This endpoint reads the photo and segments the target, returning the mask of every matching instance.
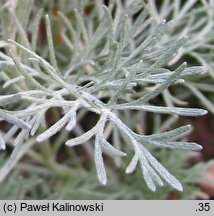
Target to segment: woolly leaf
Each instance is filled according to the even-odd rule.
[[[120,110],[138,110],[152,112],[156,113],[169,114],[176,114],[186,116],[199,116],[206,115],[207,113],[207,111],[202,109],[192,108],[188,108],[168,107],[164,107],[148,105],[134,105],[125,104],[121,105],[118,105],[114,107],[115,109]]]
[[[150,164],[159,175],[169,184],[174,188],[179,191],[182,191],[183,189],[183,188],[180,182],[165,169],[146,149],[142,146],[141,145],[141,149],[143,154],[149,162]]]
[[[59,73],[59,69],[57,63],[57,61],[55,55],[55,50],[54,48],[52,36],[50,22],[49,17],[50,16],[46,15],[46,25],[47,37],[49,49],[50,55],[50,59],[52,64],[57,72]]]
[[[25,130],[30,129],[30,125],[26,123],[22,120],[18,118],[17,118],[11,114],[6,112],[5,111],[0,109],[0,118],[2,118],[2,119],[11,123],[19,127],[20,128],[27,129]]]
[[[17,102],[21,100],[21,94],[17,93],[17,94],[8,95],[2,96],[0,96],[0,106],[4,106],[9,104]]]
[[[65,114],[59,121],[58,121],[48,129],[37,137],[37,141],[40,142],[41,142],[49,138],[55,134],[66,125],[70,118],[70,113]]]
[[[127,154],[121,151],[120,151],[117,149],[104,139],[101,139],[99,142],[103,150],[111,156],[116,157],[126,156]]]
[[[139,160],[139,158],[137,154],[136,153],[127,167],[126,169],[126,173],[129,174],[133,173],[136,168],[137,164]]]
[[[97,172],[97,175],[99,180],[101,184],[106,185],[107,181],[107,177],[106,172],[104,165],[102,154],[101,148],[98,137],[96,137],[95,142],[95,148],[94,152],[95,164]]]
[[[5,142],[0,133],[0,151],[3,150],[7,149],[6,148]]]

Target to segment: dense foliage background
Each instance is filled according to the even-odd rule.
[[[158,50],[181,36],[186,34],[189,38],[185,44],[165,67],[171,69],[177,68],[184,60],[191,66],[204,66],[204,72],[187,78],[185,83],[172,86],[161,94],[151,100],[153,105],[165,104],[170,107],[176,104],[181,105],[188,101],[188,107],[206,108],[210,113],[201,117],[179,117],[175,115],[170,116],[132,111],[126,113],[122,117],[129,127],[142,134],[149,134],[161,132],[185,124],[193,124],[193,132],[183,139],[203,145],[203,150],[199,152],[188,152],[148,146],[150,151],[176,178],[180,180],[184,188],[184,192],[178,192],[167,186],[160,188],[154,193],[147,188],[139,168],[131,175],[126,175],[124,171],[131,160],[131,154],[122,160],[118,159],[112,161],[108,156],[103,156],[108,174],[108,182],[106,186],[101,186],[97,179],[93,158],[93,150],[92,143],[71,148],[64,145],[65,141],[71,136],[70,132],[63,130],[44,142],[35,144],[35,138],[25,146],[17,157],[13,168],[0,184],[0,199],[7,199],[212,199],[214,195],[214,165],[213,161],[214,153],[213,137],[214,131],[213,81],[214,77],[213,69],[214,65],[213,54],[214,42],[214,6],[212,1],[201,0],[179,1],[168,0],[164,1],[135,1],[129,0],[125,1],[92,1],[65,0],[61,1],[47,0],[36,1],[32,0],[0,0],[0,52],[7,55],[11,46],[6,39],[12,39],[24,45],[26,38],[21,37],[25,34],[30,43],[37,34],[38,40],[34,47],[35,51],[45,59],[49,60],[47,35],[44,14],[49,14],[51,22],[51,28],[57,61],[60,70],[65,70],[69,63],[70,49],[68,40],[69,34],[58,11],[63,12],[76,29],[76,24],[73,11],[77,8],[88,28],[90,35],[100,19],[99,8],[104,4],[108,6],[113,5],[112,13],[115,17],[118,10],[128,13],[135,21],[142,10],[146,10],[144,21],[139,27],[145,30],[134,39],[136,44],[141,44],[163,19],[174,20],[174,28],[170,30],[168,35],[160,40],[152,57],[147,55],[149,61],[159,55]],[[78,123],[71,135],[78,136],[92,127],[98,121],[95,113],[80,111],[78,115]],[[51,108],[46,112],[45,117],[46,122],[49,127],[59,120],[61,113],[58,108]],[[13,150],[13,141],[8,143],[6,151],[0,151],[0,166],[3,167]],[[1,95],[7,93],[11,84],[7,83],[8,89],[5,85],[5,77],[1,74],[0,89]],[[125,138],[114,132],[110,138],[116,143],[126,143]],[[4,121],[0,121],[0,128],[3,133],[8,130],[10,124]],[[123,152],[129,152],[131,147],[122,145]],[[78,59],[76,59],[75,70],[78,70]],[[96,51],[102,48],[102,43],[96,47]],[[91,62],[87,62],[88,66],[89,72]],[[20,58],[26,58],[23,53]]]

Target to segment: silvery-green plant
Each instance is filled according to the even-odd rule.
[[[185,62],[173,70],[166,68],[167,64],[174,56],[178,49],[188,43],[188,38],[184,36],[176,38],[163,45],[158,42],[166,37],[174,23],[163,20],[142,40],[136,36],[142,31],[138,27],[147,25],[147,15],[141,4],[141,13],[135,19],[136,7],[128,7],[129,11],[124,10],[118,4],[113,2],[107,7],[95,1],[95,9],[85,21],[83,17],[83,10],[72,9],[75,25],[60,11],[58,15],[64,25],[61,34],[67,49],[67,55],[60,55],[55,52],[49,15],[45,16],[49,58],[49,62],[44,50],[44,57],[36,52],[39,22],[42,16],[42,9],[38,12],[31,27],[34,31],[30,41],[27,35],[25,19],[19,20],[13,8],[6,5],[2,9],[13,17],[13,23],[16,28],[17,34],[12,29],[8,40],[3,39],[1,43],[6,52],[0,52],[0,63],[1,79],[4,83],[5,94],[0,95],[0,119],[12,124],[8,130],[1,131],[0,140],[0,148],[4,151],[8,142],[13,143],[14,149],[9,160],[0,170],[0,181],[4,179],[20,158],[37,142],[43,142],[62,130],[73,131],[79,124],[79,119],[91,111],[100,118],[93,127],[79,136],[69,139],[64,143],[69,147],[80,145],[91,145],[87,142],[93,138],[94,148],[94,159],[99,181],[105,185],[107,181],[107,176],[104,164],[103,152],[113,158],[125,157],[127,154],[132,155],[132,159],[126,169],[126,173],[133,173],[138,164],[140,166],[146,183],[152,191],[156,191],[156,185],[163,186],[165,182],[181,192],[182,186],[179,181],[164,168],[152,155],[147,149],[145,145],[175,149],[196,151],[201,149],[201,145],[183,141],[175,141],[182,138],[191,131],[191,126],[187,125],[166,131],[148,135],[137,133],[133,125],[129,126],[129,122],[123,120],[123,116],[128,114],[131,119],[133,111],[139,113],[150,112],[170,115],[193,116],[201,116],[208,112],[202,109],[168,106],[153,105],[151,100],[168,89],[171,85],[179,85],[189,76],[203,72],[204,68],[200,66],[188,67]],[[54,107],[60,108],[62,116],[57,122],[48,128],[46,126],[45,112]],[[115,142],[115,136],[121,136],[131,147],[130,152],[123,152],[121,143]],[[58,57],[66,61],[66,67],[58,64]],[[29,1],[25,6],[31,7],[34,1]],[[5,36],[4,31],[9,30],[3,25],[2,31]],[[130,5],[134,1],[127,1]],[[45,128],[41,133],[41,126]],[[83,3],[82,8],[88,3]]]
[[[184,35],[188,35],[189,39],[178,51],[178,54],[171,59],[168,63],[168,66],[172,66],[181,60],[184,56],[192,58],[196,62],[204,66],[204,71],[201,75],[193,77],[181,85],[192,94],[212,113],[214,113],[214,107],[212,98],[204,96],[213,93],[213,80],[214,76],[213,71],[213,59],[212,55],[213,51],[214,27],[214,4],[212,0],[205,1],[201,0],[197,0],[183,1],[179,0],[173,1],[168,0],[161,3],[155,0],[147,1],[143,1],[147,8],[148,17],[147,22],[143,28],[139,30],[139,34],[145,31],[153,31],[156,27],[157,23],[164,19],[169,20],[173,20],[174,22],[169,34],[162,38],[157,45],[157,47],[164,47],[171,41],[173,41]],[[178,104],[182,105],[182,101],[179,101],[170,96],[170,92],[168,91],[163,92],[163,96],[169,104]],[[148,56],[148,58],[157,58],[159,52],[154,50],[153,54]],[[177,95],[177,98],[182,98],[184,104],[186,99],[190,97],[188,93],[186,97],[182,95],[181,96]],[[141,36],[140,40],[143,40],[143,33]],[[140,4],[137,0],[134,4]],[[128,11],[128,4],[126,9]]]

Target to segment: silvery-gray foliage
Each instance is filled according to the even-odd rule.
[[[157,47],[163,47],[167,45],[169,41],[173,41],[184,35],[188,35],[188,40],[178,51],[177,55],[172,58],[168,63],[169,67],[180,61],[185,56],[187,56],[204,66],[204,72],[199,76],[192,77],[182,84],[188,91],[192,94],[212,113],[214,113],[214,108],[213,101],[206,97],[207,92],[213,94],[213,82],[214,74],[213,55],[211,54],[214,50],[213,44],[214,32],[214,2],[211,0],[192,0],[186,1],[178,0],[174,1],[166,0],[160,5],[160,1],[150,0],[145,0],[144,3],[147,7],[147,11],[149,19],[147,21],[147,25],[140,31],[153,31],[159,22],[164,19],[169,20],[173,20],[174,23],[169,34],[162,38],[157,45]],[[154,51],[153,54],[148,56],[150,58],[157,58],[159,51]],[[167,97],[170,97],[170,92],[164,92],[163,96],[167,101]],[[173,99],[169,100],[173,103],[182,104],[182,101],[177,101]],[[139,4],[139,2],[135,0],[135,4]],[[143,38],[140,38],[141,41]],[[128,4],[127,9],[128,11]]]
[[[0,138],[0,149],[4,150],[8,142],[13,143],[14,149],[9,160],[0,170],[0,180],[2,181],[26,151],[36,142],[43,142],[62,130],[72,131],[78,124],[78,114],[80,110],[96,113],[99,117],[97,123],[90,129],[79,136],[69,139],[64,143],[69,147],[83,145],[93,137],[94,143],[94,159],[99,181],[104,185],[108,182],[103,157],[103,152],[115,158],[128,155],[134,155],[127,168],[125,173],[131,173],[140,165],[146,183],[152,191],[156,191],[156,185],[163,186],[165,182],[181,192],[182,186],[179,181],[164,168],[152,155],[144,145],[150,145],[172,149],[189,150],[197,151],[202,149],[200,145],[183,141],[175,141],[183,137],[191,131],[191,126],[187,125],[163,132],[147,135],[137,133],[122,120],[122,114],[132,111],[179,115],[184,116],[201,116],[208,112],[202,109],[170,106],[159,106],[151,104],[151,99],[166,91],[170,86],[184,83],[186,78],[192,75],[202,73],[205,68],[200,66],[188,67],[185,62],[172,71],[166,67],[181,47],[189,43],[188,37],[182,35],[169,40],[165,40],[176,22],[161,20],[142,41],[138,36],[148,26],[147,11],[144,4],[139,4],[140,7],[127,7],[126,11],[117,1],[117,4],[111,4],[107,7],[98,3],[96,10],[98,22],[94,22],[94,13],[89,19],[84,21],[81,10],[73,9],[75,26],[63,13],[59,12],[59,17],[64,24],[63,37],[69,52],[67,67],[62,69],[58,63],[53,41],[51,23],[47,14],[45,18],[50,62],[36,52],[36,48],[38,33],[38,27],[42,14],[42,9],[36,15],[33,28],[37,31],[32,35],[32,42],[28,39],[23,22],[18,19],[13,9],[3,8],[13,16],[19,37],[11,37],[7,40],[3,40],[1,44],[8,48],[5,53],[0,52],[0,74],[6,94],[0,95],[0,119],[9,122],[11,126],[7,131],[1,131]],[[52,107],[57,107],[61,109],[62,117],[50,127],[46,129],[45,114]],[[127,139],[133,151],[125,153],[120,149],[121,145],[109,138],[112,133],[119,133]],[[38,128],[45,127],[44,132],[38,134]],[[136,19],[132,18],[137,11],[141,11]],[[164,39],[164,44],[158,43]],[[127,1],[130,5],[134,1]]]

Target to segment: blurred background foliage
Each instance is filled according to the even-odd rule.
[[[25,154],[20,156],[20,161],[0,185],[0,199],[7,199],[210,199],[214,198],[214,147],[213,143],[214,125],[214,113],[213,104],[214,100],[213,75],[214,62],[213,58],[214,38],[214,20],[213,16],[214,10],[212,1],[199,0],[181,1],[172,0],[160,1],[119,1],[115,3],[118,7],[122,7],[129,13],[139,13],[139,8],[148,7],[147,24],[144,35],[138,37],[139,43],[162,19],[173,20],[178,23],[174,31],[162,43],[175,38],[184,30],[190,38],[189,43],[178,53],[179,57],[174,59],[168,67],[173,67],[180,62],[185,60],[191,65],[203,65],[206,69],[206,73],[199,77],[193,77],[181,86],[171,87],[170,91],[177,94],[180,99],[188,102],[191,107],[199,107],[203,106],[211,112],[207,115],[199,118],[182,118],[178,119],[174,116],[168,118],[154,114],[132,114],[123,118],[128,119],[128,124],[133,125],[138,122],[137,128],[142,132],[148,134],[152,132],[162,131],[180,123],[191,123],[195,129],[187,139],[201,144],[204,148],[200,153],[188,153],[179,151],[154,148],[150,150],[157,159],[180,180],[184,187],[184,192],[178,192],[169,187],[159,188],[157,192],[153,193],[147,188],[143,180],[141,170],[137,169],[133,175],[129,176],[123,172],[130,161],[131,155],[122,162],[116,161],[116,169],[109,157],[105,158],[109,182],[104,188],[98,182],[91,154],[91,148],[85,146],[69,148],[64,145],[68,132],[64,131],[45,142],[27,147]],[[0,16],[0,40],[4,41],[8,38],[15,38],[17,31],[14,19],[19,20],[25,30],[30,40],[33,36],[34,31],[33,26],[34,19],[40,8],[44,8],[43,14],[49,13],[53,29],[52,30],[58,63],[61,68],[69,62],[67,58],[68,52],[63,34],[65,29],[56,11],[62,11],[73,22],[73,8],[78,9],[87,23],[89,18],[95,22],[99,14],[95,14],[94,9],[102,4],[108,5],[116,1],[86,1],[52,0],[30,1],[22,0],[0,0],[1,11]],[[36,50],[41,56],[48,58],[48,51],[44,17],[42,17],[39,26],[39,36]],[[89,114],[83,118],[75,131],[76,136],[86,128],[95,121],[96,116]],[[51,125],[58,120],[59,114],[58,109],[50,109],[46,115],[46,121]],[[6,151],[0,153],[0,166],[3,165],[12,151],[12,144]],[[153,103],[164,101],[170,105],[170,101],[167,100],[169,91],[161,95]],[[15,10],[16,18],[10,16],[7,10],[7,6]],[[0,50],[4,52],[6,45],[1,42]],[[5,122],[0,122],[0,128],[8,127]],[[209,6],[212,12],[206,12]],[[202,34],[205,25],[207,31]],[[197,24],[194,30],[190,28]],[[3,28],[8,25],[12,28]],[[18,43],[23,39],[18,38]],[[121,137],[120,141],[126,142]],[[1,92],[5,90],[0,87]]]

